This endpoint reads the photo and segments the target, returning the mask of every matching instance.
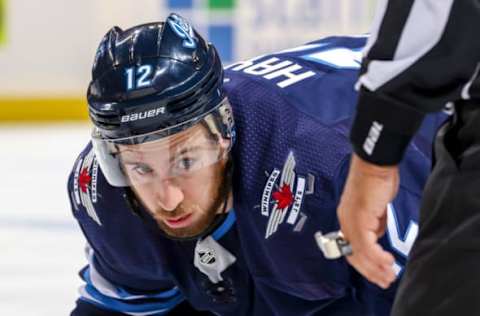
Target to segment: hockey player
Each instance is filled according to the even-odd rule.
[[[100,42],[92,70],[92,79],[87,92],[90,116],[94,124],[92,139],[76,161],[68,183],[73,212],[88,242],[86,253],[90,264],[80,272],[85,283],[73,315],[158,315],[169,314],[196,315],[184,302],[188,302],[195,310],[212,312],[221,315],[388,315],[396,287],[384,291],[362,278],[343,260],[326,260],[315,242],[314,233],[339,229],[335,211],[348,169],[350,154],[348,132],[356,99],[354,86],[359,66],[360,50],[365,43],[364,37],[332,37],[292,49],[234,64],[224,72],[216,51],[180,16],[171,14],[165,22],[141,25],[124,31],[113,27]],[[406,159],[401,166],[402,181],[398,196],[388,208],[388,228],[381,243],[397,254],[395,268],[400,275],[415,236],[419,199],[430,164],[430,140],[441,116],[428,118],[408,149]]]

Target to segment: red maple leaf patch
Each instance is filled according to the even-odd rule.
[[[79,186],[82,192],[86,193],[87,192],[87,188],[91,181],[91,177],[88,172],[88,170],[85,166],[85,168],[83,168],[79,176],[78,180]]]
[[[293,195],[289,185],[287,184],[286,184],[281,187],[279,191],[274,192],[272,195],[273,199],[278,202],[278,209],[282,209],[290,206],[293,202]]]

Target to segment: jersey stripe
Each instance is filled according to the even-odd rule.
[[[392,60],[373,60],[368,63],[366,73],[360,77],[359,83],[372,91],[376,90],[386,83],[400,74],[415,63],[432,49],[441,39],[448,21],[454,0],[418,0],[413,3],[402,31]],[[379,34],[374,34],[375,39]],[[372,52],[376,48],[372,46]],[[386,14],[389,14],[389,7]]]
[[[184,300],[184,296],[176,286],[168,290],[152,294],[134,294],[112,283],[106,279],[99,273],[95,267],[94,258],[94,251],[87,245],[86,249],[89,265],[83,270],[81,275],[86,284],[80,288],[81,299],[104,309],[116,311],[130,315],[143,316],[141,315],[164,314],[175,307],[179,303]]]
[[[221,225],[212,233],[212,237],[214,240],[218,240],[226,234],[231,228],[236,221],[236,215],[234,210],[232,207],[228,213],[227,217]]]

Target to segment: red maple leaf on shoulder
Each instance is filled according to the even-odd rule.
[[[83,168],[79,176],[78,180],[79,186],[82,192],[86,193],[87,192],[87,188],[91,181],[91,177],[88,172],[88,170],[85,166],[85,168]]]
[[[281,187],[279,191],[274,192],[272,195],[273,199],[278,202],[278,209],[282,209],[290,206],[293,202],[293,195],[289,185],[287,184],[286,184]]]

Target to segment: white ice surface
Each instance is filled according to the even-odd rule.
[[[71,213],[66,190],[67,177],[76,157],[89,140],[90,126],[86,124],[50,124],[48,125],[0,125],[0,315],[33,316],[61,316],[69,314],[78,295],[77,290],[81,283],[77,273],[86,263],[83,251],[84,239]]]

